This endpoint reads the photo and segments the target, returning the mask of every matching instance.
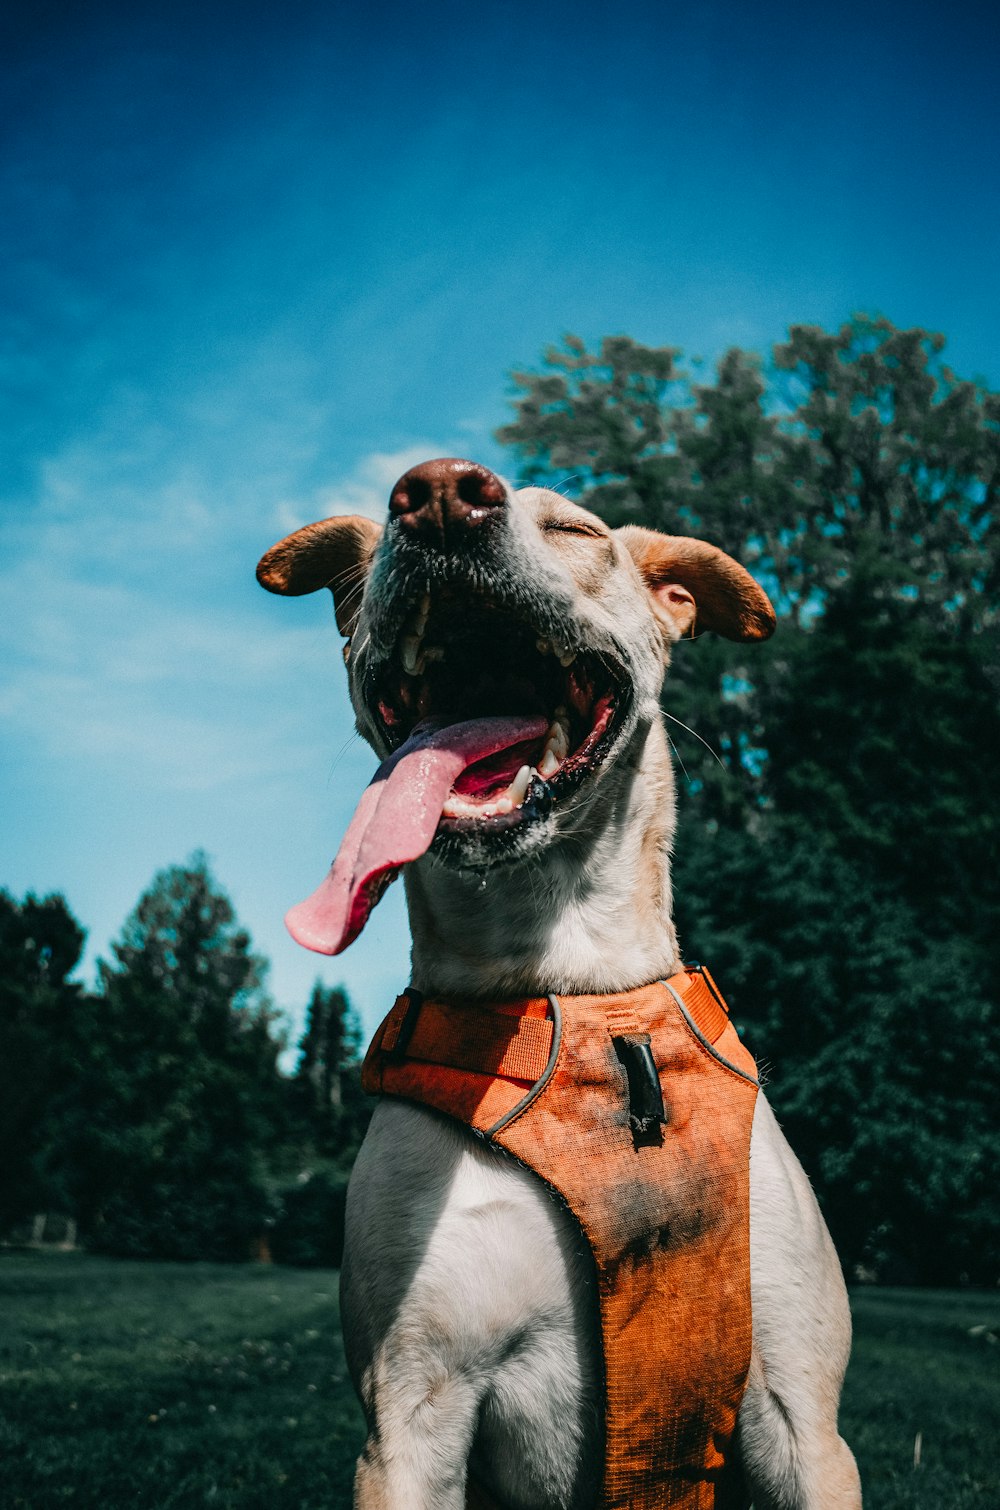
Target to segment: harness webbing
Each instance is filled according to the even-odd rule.
[[[729,1021],[724,1002],[709,974],[700,967],[636,990],[605,996],[556,996],[490,1004],[424,1000],[412,989],[400,996],[373,1041],[362,1072],[365,1090],[408,1098],[455,1117],[519,1159],[563,1197],[593,1252],[604,1367],[604,1466],[596,1510],[733,1510],[745,1501],[730,1447],[749,1365],[751,1338],[749,1270],[749,1143],[757,1086],[755,1066]]]
[[[549,998],[527,998],[512,1002],[456,1004],[423,997],[410,988],[399,997],[383,1025],[379,1045],[383,1053],[404,1055],[408,1059],[532,1084],[542,1076],[551,1055],[554,1031]],[[715,1044],[728,1026],[728,1012],[713,979],[703,966],[697,972],[677,974],[666,984],[676,993],[698,1030],[709,1044]],[[626,997],[608,999],[625,1004],[608,1008],[608,1024],[613,1034],[641,1031],[642,1026]]]

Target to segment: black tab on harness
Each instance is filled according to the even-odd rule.
[[[409,987],[405,994],[407,998],[407,1006],[392,1047],[387,1056],[393,1063],[403,1061],[406,1057],[406,1052],[420,1014],[423,1002],[423,994]]]
[[[667,1122],[661,1087],[652,1054],[649,1034],[628,1034],[613,1037],[616,1055],[626,1071],[629,1093],[629,1124],[634,1137],[648,1139],[651,1135],[659,1137],[659,1127]]]

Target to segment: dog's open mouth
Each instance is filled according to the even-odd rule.
[[[425,854],[437,837],[473,833],[488,840],[541,819],[597,769],[614,744],[628,700],[625,673],[609,657],[569,645],[489,605],[443,596],[437,605],[423,598],[407,619],[391,657],[370,674],[369,699],[391,751],[363,793],[328,876],[314,894],[289,912],[285,921],[298,942],[320,953],[337,954],[356,938],[389,883],[405,865]]]
[[[494,607],[444,597],[436,603],[424,596],[405,623],[393,655],[377,679],[376,707],[387,744],[397,750],[415,730],[497,719],[544,719],[544,730],[471,762],[457,776],[441,809],[441,831],[502,830],[548,813],[596,768],[611,747],[625,701],[623,673],[609,658],[576,648],[565,640],[542,632]]]

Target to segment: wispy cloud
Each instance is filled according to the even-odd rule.
[[[0,595],[14,607],[0,622],[0,718],[9,732],[45,754],[103,771],[127,769],[133,785],[157,791],[202,791],[293,774],[314,758],[330,728],[304,727],[286,695],[290,667],[308,683],[330,685],[339,668],[331,617],[302,626],[302,614],[276,616],[253,582],[254,557],[247,536],[256,537],[262,548],[275,536],[336,511],[384,517],[390,486],[405,469],[442,448],[426,442],[363,457],[348,473],[303,500],[274,503],[260,492],[240,504],[208,501],[210,491],[196,470],[183,467],[153,483],[161,459],[156,436],[139,433],[123,445],[99,434],[89,446],[78,440],[42,464],[35,508],[9,512],[1,533]],[[344,737],[350,734],[349,712],[343,705]]]

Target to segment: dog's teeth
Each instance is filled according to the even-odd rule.
[[[401,639],[400,646],[401,659],[405,671],[411,675],[417,674],[420,655],[420,637],[416,635],[406,635]]]
[[[418,637],[422,637],[428,621],[430,608],[430,599],[428,595],[423,596],[413,618],[413,628]]]
[[[543,655],[547,655],[553,653],[553,648],[549,641],[543,638],[536,639],[536,647],[539,653]]]
[[[565,708],[561,706],[556,710],[547,733],[541,760],[538,766],[538,772],[544,778],[552,776],[569,754],[569,720]]]
[[[576,658],[576,651],[565,647],[561,652],[558,657],[560,664],[563,668],[567,668],[572,665]]]
[[[560,763],[552,748],[547,745],[538,766],[538,773],[545,779],[554,774],[558,769]]]
[[[551,750],[561,762],[569,754],[569,723],[564,711],[557,711],[552,723],[548,729],[543,753]]]
[[[526,797],[532,774],[531,766],[523,765],[506,791],[506,795],[510,800],[513,807],[522,805]]]
[[[503,793],[499,797],[484,803],[469,802],[456,793],[452,793],[444,804],[443,813],[447,817],[480,819],[509,814],[515,806],[508,793]]]

